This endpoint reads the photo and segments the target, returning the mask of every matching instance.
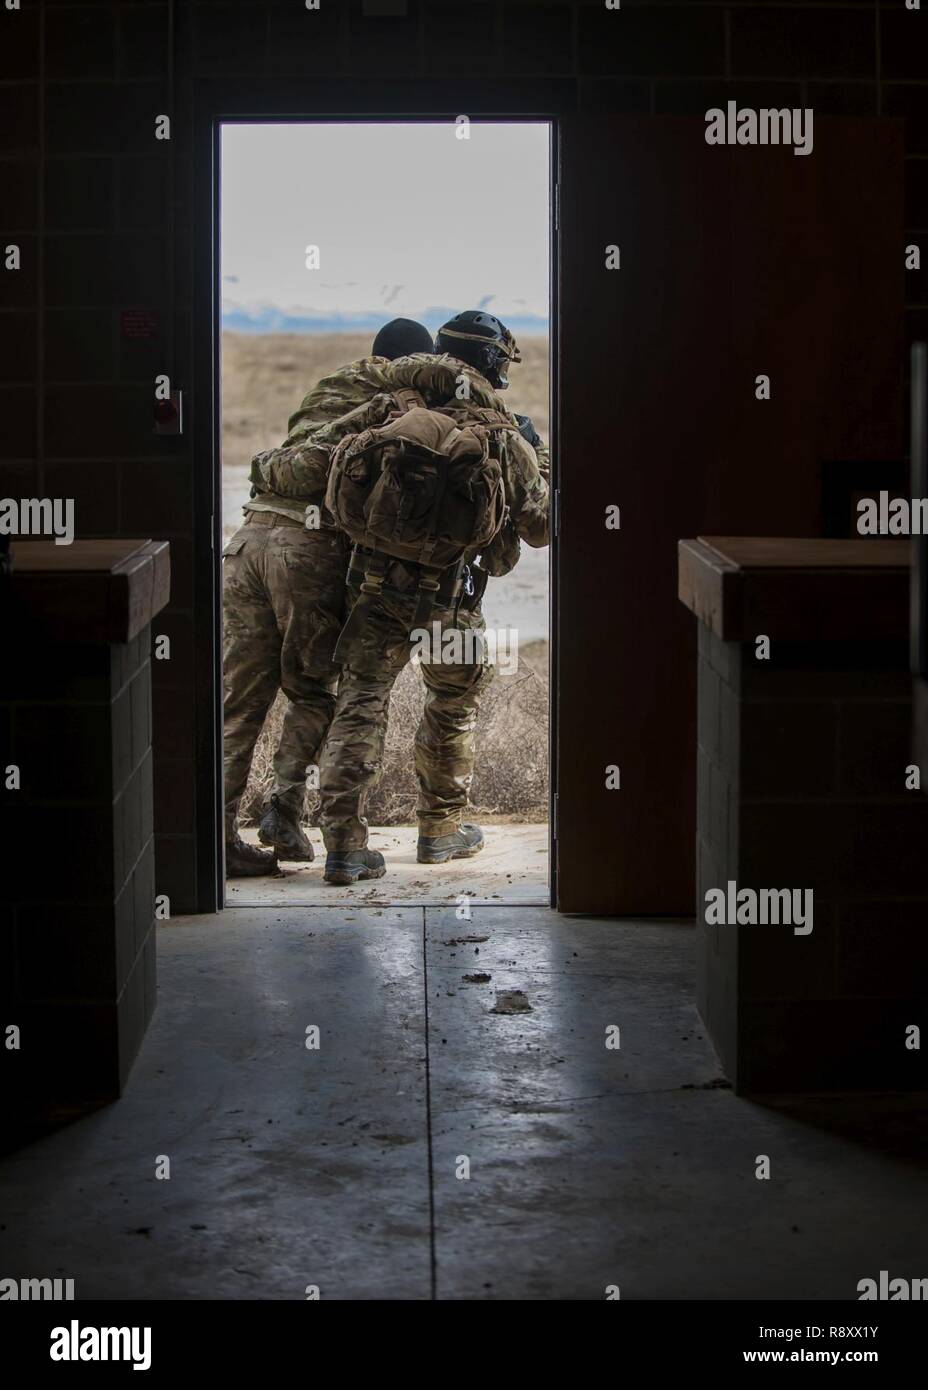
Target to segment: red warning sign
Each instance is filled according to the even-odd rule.
[[[160,328],[160,315],[154,311],[142,309],[125,309],[120,312],[121,333],[124,338],[131,339],[153,339],[158,336]]]

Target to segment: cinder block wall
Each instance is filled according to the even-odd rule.
[[[0,759],[20,768],[21,788],[0,801],[0,837],[4,858],[0,887],[0,1001],[6,1018],[22,1030],[23,1050],[0,1052],[4,1095],[11,1106],[113,1099],[123,1087],[155,1005],[154,864],[149,627],[125,645],[54,642],[36,650],[32,616],[7,616],[5,631],[12,653],[30,652],[29,662],[15,658],[6,664],[0,683]]]
[[[924,872],[928,803],[919,790],[906,790],[906,767],[911,764],[912,689],[906,643],[775,643],[775,661],[756,661],[752,643],[723,642],[700,623],[698,783],[699,809],[699,911],[703,913],[706,890],[735,881],[739,888],[801,888],[814,890],[813,933],[795,936],[789,926],[700,926],[708,938],[699,985],[700,1006],[727,1069],[742,1090],[923,1086],[926,1082],[922,1054],[905,1048],[905,1026],[922,1023],[928,978],[928,894]]]
[[[21,270],[0,270],[0,496],[49,495],[76,498],[78,535],[148,536],[171,540],[173,599],[154,627],[172,638],[171,661],[153,661],[157,886],[178,912],[197,908],[196,710],[207,697],[197,686],[196,652],[209,645],[212,614],[195,601],[194,536],[205,520],[194,515],[195,470],[207,464],[192,451],[192,428],[203,403],[188,394],[187,433],[180,439],[154,437],[151,425],[154,375],[163,371],[190,393],[194,246],[208,231],[194,225],[191,115],[197,88],[226,78],[241,91],[258,85],[295,111],[508,111],[698,114],[730,98],[749,105],[812,106],[817,113],[904,116],[907,134],[907,240],[919,242],[928,258],[928,13],[905,12],[903,0],[811,3],[641,3],[625,0],[617,13],[601,3],[534,3],[529,0],[409,0],[406,18],[367,18],[363,0],[324,0],[317,14],[296,1],[124,0],[22,0],[18,13],[0,7],[0,244],[21,247]],[[909,337],[928,336],[928,272],[906,275]],[[172,116],[173,140],[155,141],[154,117]],[[154,315],[143,328],[122,313],[139,308]]]

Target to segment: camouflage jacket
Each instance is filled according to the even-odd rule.
[[[449,355],[417,354],[394,360],[366,359],[343,370],[354,372],[341,398],[346,400],[350,391],[370,390],[368,398],[318,427],[308,423],[307,403],[320,393],[327,404],[334,403],[342,373],[326,379],[308,396],[290,423],[298,422],[299,440],[289,439],[282,448],[257,456],[253,464],[267,493],[293,501],[318,501],[324,494],[330,455],[341,438],[381,423],[393,407],[391,392],[407,386],[419,391],[429,406],[467,403],[494,409],[514,418],[500,397],[477,370]],[[542,445],[537,453],[518,432],[505,432],[502,459],[508,513],[502,529],[482,554],[480,564],[493,576],[508,573],[519,559],[521,538],[534,548],[548,544],[548,450]]]
[[[382,369],[391,365],[389,358],[372,356],[352,362],[323,378],[307,394],[288,422],[289,435],[281,447],[259,453],[252,459],[249,476],[252,487],[252,500],[245,506],[254,510],[275,510],[302,520],[307,504],[323,505],[327,476],[327,463],[320,469],[318,457],[304,452],[302,444],[314,430],[337,419],[386,389]],[[276,491],[271,480],[274,460],[280,460],[281,474],[289,479],[286,492]]]

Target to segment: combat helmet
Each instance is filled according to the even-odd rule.
[[[448,353],[466,362],[481,372],[496,390],[508,389],[507,364],[521,362],[521,355],[513,335],[498,318],[481,310],[468,310],[454,316],[438,330],[435,346],[437,353]]]

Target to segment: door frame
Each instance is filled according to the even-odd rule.
[[[394,109],[382,103],[370,111],[313,110],[272,101],[231,100],[208,87],[199,92],[194,121],[194,171],[193,394],[192,409],[194,452],[194,583],[197,636],[195,644],[196,852],[197,912],[221,911],[225,903],[223,784],[222,598],[221,335],[221,130],[226,124],[453,123],[460,110],[408,109],[408,90]],[[557,797],[558,631],[555,599],[558,581],[557,528],[559,396],[558,115],[554,110],[479,110],[473,106],[467,114],[472,123],[543,123],[549,126],[549,433],[552,519],[548,571],[549,640],[549,722],[548,886],[550,907],[557,902]],[[205,636],[198,629],[202,621],[209,623]]]

